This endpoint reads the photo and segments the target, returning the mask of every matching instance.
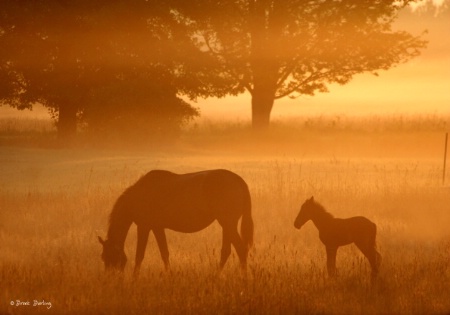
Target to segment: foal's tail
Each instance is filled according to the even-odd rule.
[[[376,238],[377,232],[377,227],[375,223],[374,226],[373,233],[373,237],[371,240],[372,245],[375,252],[376,258],[376,272],[378,272],[378,268],[379,268],[381,264],[382,258],[381,254],[378,252],[377,247],[377,242]]]
[[[254,228],[253,220],[251,214],[251,199],[250,194],[247,187],[245,188],[247,188],[244,195],[244,203],[242,219],[241,224],[241,237],[243,241],[246,246],[247,250],[251,248],[253,244],[253,240]]]

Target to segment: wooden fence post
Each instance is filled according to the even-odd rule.
[[[447,150],[448,135],[448,131],[446,134],[445,141],[444,156],[443,173],[443,185],[445,184],[446,170],[446,166]]]

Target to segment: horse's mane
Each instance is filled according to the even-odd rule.
[[[124,194],[122,194],[117,200],[114,205],[109,216],[109,224],[110,224],[116,220],[119,219],[122,214],[122,205],[124,197]]]
[[[109,216],[108,229],[108,237],[110,237],[112,232],[113,234],[117,228],[118,225],[122,225],[125,224],[125,226],[129,220],[130,222],[130,218],[126,211],[127,208],[125,204],[127,203],[127,198],[129,194],[129,189],[127,189],[117,200],[113,207],[113,208]]]
[[[334,218],[334,215],[333,215],[324,208],[320,203],[314,202],[315,207],[315,211],[323,217],[326,218],[330,218],[330,219]]]

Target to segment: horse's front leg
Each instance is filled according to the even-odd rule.
[[[141,226],[138,226],[137,229],[138,238],[137,241],[137,245],[135,261],[134,277],[138,277],[139,276],[140,268],[142,262],[145,254],[145,250],[147,245],[148,238],[150,230],[149,228]]]
[[[170,267],[169,260],[169,254],[167,242],[165,233],[164,229],[154,229],[153,232],[155,236],[160,252],[165,268],[166,271],[169,271]]]
[[[334,277],[336,274],[336,263],[337,247],[330,246],[326,246],[327,260],[327,269],[329,277]]]

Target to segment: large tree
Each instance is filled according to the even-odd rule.
[[[116,1],[107,4],[95,18],[95,25],[92,36],[96,43],[97,53],[90,57],[97,71],[92,76],[90,92],[81,112],[81,118],[88,124],[89,130],[102,137],[127,138],[127,142],[152,137],[161,139],[179,132],[179,126],[199,113],[196,109],[179,97],[179,94],[191,94],[193,98],[206,88],[190,73],[183,72],[183,55],[187,53],[196,55],[200,53],[190,41],[183,29],[178,26],[165,3],[160,1]]]
[[[192,50],[192,57],[201,53],[188,41],[182,41],[183,29],[178,26],[165,2],[136,0],[94,1],[87,0],[71,1],[26,0],[22,1],[3,1],[0,12],[0,102],[20,109],[31,108],[36,103],[41,103],[51,111],[57,121],[58,135],[65,139],[74,135],[77,127],[77,118],[83,118],[93,130],[104,129],[113,121],[122,121],[125,116],[147,119],[165,113],[161,118],[169,127],[198,113],[178,96],[179,90],[192,98],[206,92],[208,85],[200,84],[201,77],[191,76],[177,57]]]
[[[317,92],[325,92],[329,83],[345,84],[350,81],[355,74],[366,72],[375,73],[379,70],[386,70],[417,55],[426,43],[420,37],[414,36],[404,31],[393,31],[392,26],[399,11],[413,1],[381,0],[308,0],[193,0],[188,2],[175,1],[176,7],[173,14],[190,28],[192,39],[200,50],[208,53],[221,64],[222,77],[230,82],[227,93],[235,95],[248,91],[251,95],[252,117],[253,126],[258,129],[268,127],[272,108],[275,100],[286,96],[313,95]]]
[[[0,13],[0,21],[2,53],[0,61],[0,72],[8,74],[9,84],[13,89],[4,89],[0,95],[2,102],[19,109],[30,108],[36,103],[40,103],[49,109],[57,120],[58,134],[64,138],[76,132],[77,114],[87,94],[86,88],[89,84],[87,73],[91,72],[92,68],[85,66],[83,57],[92,54],[92,48],[87,45],[83,45],[84,41],[83,31],[88,33],[89,29],[85,13],[93,11],[87,1],[80,1],[73,5],[62,2],[35,0],[37,1],[4,1]]]

